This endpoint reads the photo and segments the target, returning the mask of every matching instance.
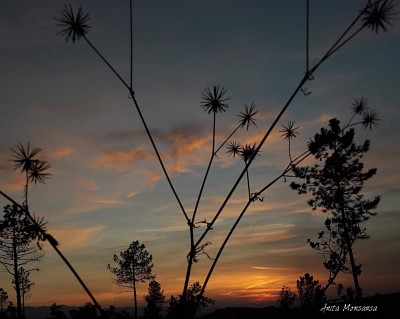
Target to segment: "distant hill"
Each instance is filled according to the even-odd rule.
[[[27,319],[45,319],[49,317],[50,317],[50,309],[49,311],[50,306],[46,306],[30,307],[29,306],[25,308],[26,318]],[[66,314],[68,318],[70,318],[69,313],[69,311],[74,309],[78,309],[80,307],[74,306],[69,306],[61,305],[61,311],[65,313]],[[133,315],[133,307],[117,307],[118,312],[123,310],[128,312]],[[138,311],[139,317],[142,313],[143,309],[143,307],[138,307]]]
[[[219,309],[213,312],[200,317],[202,319],[277,319],[324,318],[349,318],[353,319],[366,318],[372,318],[387,319],[398,318],[400,314],[400,292],[396,293],[383,295],[378,295],[364,298],[358,302],[339,302],[335,304],[331,303],[327,303],[327,307],[324,311],[320,309],[311,309],[305,310],[296,308],[292,309],[283,309],[273,306],[263,308],[241,307],[228,307],[223,309]]]
[[[291,309],[283,310],[273,306],[261,308],[245,307],[229,307],[218,309],[198,317],[201,319],[285,319],[320,318],[327,319],[334,318],[365,319],[372,318],[387,319],[398,318],[400,313],[400,292],[390,294],[373,296],[364,298],[359,303],[336,303],[335,307],[338,307],[338,311],[328,311],[322,312],[321,309],[311,309],[306,312],[301,309]],[[49,306],[43,306],[39,307],[26,307],[26,319],[47,319],[50,315]],[[351,310],[352,306],[367,307],[376,307],[376,311],[359,311]],[[63,305],[61,309],[69,318],[69,311],[78,307]],[[117,310],[123,310],[133,314],[133,307],[118,307]],[[142,312],[143,308],[139,306],[139,316]],[[328,307],[334,305],[331,303],[327,303]],[[212,309],[204,309],[203,312],[208,311]],[[347,308],[344,310],[345,304]]]

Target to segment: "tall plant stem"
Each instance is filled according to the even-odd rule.
[[[194,211],[191,219],[188,225],[190,229],[190,251],[188,257],[188,263],[182,295],[182,302],[185,304],[187,291],[193,263],[193,259],[195,254],[194,239],[194,233],[193,228],[194,230],[195,219],[197,212],[199,204],[204,188],[213,160],[215,156],[215,143],[216,121],[216,112],[213,112],[213,124],[212,143],[212,147],[210,159],[205,174],[196,203]]]
[[[306,73],[308,73],[309,69],[309,0],[307,0],[307,6],[306,11],[307,9],[306,18]]]
[[[250,201],[251,198],[251,194],[250,185],[249,172],[247,169],[246,171],[247,186],[248,190],[248,197]]]
[[[133,91],[132,81],[133,77],[133,23],[132,4],[132,0],[130,0],[130,90]]]
[[[213,126],[212,145],[212,149],[210,159],[202,182],[198,196],[196,202],[193,214],[191,220],[192,225],[195,221],[195,218],[197,213],[199,204],[203,193],[206,181],[208,177],[209,171],[210,171],[213,160],[216,154],[215,149],[215,132],[216,118],[216,114],[214,111],[213,116]]]
[[[195,220],[199,205],[205,185],[213,160],[216,155],[222,148],[226,143],[237,131],[241,126],[240,124],[233,130],[227,138],[223,141],[219,147],[215,151],[215,112],[214,114],[213,137],[213,141],[212,152],[202,183],[196,203],[192,218],[190,223],[188,223],[190,230],[190,251],[188,257],[188,262],[184,285],[182,295],[182,299],[184,303],[186,296],[190,278],[192,266],[193,266],[193,258],[195,254],[194,235],[194,231],[193,233]]]
[[[217,154],[231,137],[236,133],[241,126],[240,123],[230,134],[221,144],[215,151],[213,149],[213,152],[210,158],[205,175],[204,176],[200,190],[196,203],[192,219],[193,222],[194,220],[198,210],[198,208],[201,198],[210,169],[214,158]]]
[[[101,314],[104,315],[104,311],[93,295],[89,289],[85,284],[76,271],[66,258],[58,248],[56,244],[54,239],[52,240],[48,240],[49,243],[57,253],[67,266],[73,274],[83,288],[92,301],[93,301],[94,305]],[[29,211],[3,192],[0,189],[0,194],[18,208],[23,211],[28,218],[42,236],[44,238],[49,238],[49,234],[47,234],[32,216]]]
[[[164,164],[160,154],[156,145],[149,129],[136,99],[133,91],[130,87],[119,74],[112,66],[107,60],[96,48],[85,36],[84,38],[89,45],[96,53],[118,78],[122,83],[128,90],[137,111],[147,134],[149,138],[155,152],[164,174],[175,197],[185,218],[188,223],[190,220],[177,193],[174,187]]]

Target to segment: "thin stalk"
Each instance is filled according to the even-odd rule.
[[[118,78],[124,86],[128,89],[137,111],[148,136],[158,159],[163,171],[166,178],[180,207],[185,218],[188,223],[190,220],[176,191],[172,183],[168,173],[166,169],[160,154],[158,150],[145,120],[138,104],[133,91],[130,87],[125,81],[106,59],[96,48],[85,36],[83,36],[86,41],[90,46],[96,53]]]
[[[216,150],[215,153],[216,155],[220,150],[232,136],[236,133],[238,129],[242,127],[240,123],[231,133],[221,144]]]
[[[133,91],[132,81],[133,75],[133,25],[132,6],[132,0],[130,0],[130,90]]]
[[[204,176],[198,197],[196,203],[193,215],[190,224],[189,222],[190,232],[190,242],[191,240],[190,252],[188,256],[188,263],[184,286],[182,294],[182,301],[185,302],[188,287],[193,263],[193,258],[195,253],[194,236],[194,231],[193,233],[195,219],[200,201],[210,169],[214,158],[219,151],[226,143],[237,131],[241,126],[240,124],[235,128],[227,138],[223,141],[219,147],[215,151],[215,112],[214,114],[213,142],[212,152],[206,172]]]
[[[108,61],[96,48],[88,39],[88,38],[84,35],[82,36],[89,45],[95,52],[103,61],[111,70],[117,77],[127,89],[131,92],[131,88],[119,74],[112,66]]]
[[[222,148],[226,143],[237,131],[241,126],[240,123],[230,134],[221,144],[214,152],[214,147],[213,150],[212,155],[211,155],[209,163],[204,177],[202,183],[198,197],[196,203],[192,220],[193,224],[194,222],[195,216],[196,216],[199,204],[202,194],[206,181],[207,180],[209,171],[214,158],[216,155]]]
[[[250,184],[249,176],[249,172],[247,169],[246,172],[247,185],[248,191],[248,196],[249,200],[251,199],[251,195]]]
[[[307,0],[307,6],[306,23],[306,73],[308,73],[309,69],[309,0]]]
[[[182,294],[182,298],[181,302],[185,303],[186,301],[186,296],[190,278],[191,274],[192,267],[193,263],[193,259],[195,252],[194,241],[194,237],[193,228],[194,224],[191,224],[190,227],[190,251],[188,257],[188,263],[187,270],[185,278],[184,286]]]
[[[190,220],[177,193],[174,187],[167,171],[160,154],[151,134],[149,129],[142,114],[136,99],[132,91],[132,99],[143,124],[144,127],[152,145],[158,159],[163,171],[166,178],[175,197],[187,222],[191,221]]]
[[[191,221],[192,224],[194,224],[198,208],[202,195],[209,172],[211,168],[212,163],[215,156],[215,144],[216,118],[216,114],[214,111],[213,116],[213,126],[212,145],[212,149],[210,158],[202,183],[196,203]]]
[[[194,234],[193,230],[196,216],[198,209],[199,204],[205,185],[213,160],[215,156],[215,143],[216,121],[216,112],[213,112],[213,124],[212,145],[212,149],[210,158],[202,184],[200,190],[195,206],[195,208],[191,220],[188,224],[190,228],[190,249],[188,262],[187,273],[186,273],[181,302],[185,303],[186,299],[186,295],[189,283],[195,250],[194,243]]]
[[[319,66],[321,64],[345,44],[349,41],[365,27],[363,26],[355,32],[345,40],[344,40],[342,44],[339,44],[342,40],[349,32],[362,16],[368,8],[377,3],[381,2],[383,0],[379,0],[374,3],[369,3],[363,10],[362,9],[358,15],[346,29],[331,47],[320,61],[320,62],[315,65],[312,70],[308,71],[311,75]]]

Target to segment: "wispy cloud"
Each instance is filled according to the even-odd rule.
[[[48,231],[56,238],[59,243],[61,249],[65,250],[69,250],[82,249],[94,245],[101,240],[101,235],[102,231],[107,227],[105,226],[97,226],[82,228],[74,226],[69,227],[52,228]]]
[[[93,163],[90,164],[90,167],[97,169],[102,169],[111,170],[116,172],[120,172],[125,171],[131,168],[136,162],[155,157],[151,151],[139,149],[131,149],[129,150],[109,151],[102,154],[95,159]]]

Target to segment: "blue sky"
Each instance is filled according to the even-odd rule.
[[[181,292],[189,246],[187,225],[167,184],[127,91],[84,41],[73,44],[64,42],[55,23],[65,3],[58,1],[2,2],[0,6],[0,102],[0,189],[22,202],[24,178],[18,171],[13,171],[10,148],[27,143],[42,149],[41,158],[50,161],[52,177],[45,185],[31,185],[29,203],[32,210],[49,221],[48,230],[60,241],[60,248],[75,266],[103,306],[128,304],[130,295],[113,286],[111,274],[105,269],[114,254],[126,249],[134,239],[143,242],[154,258],[155,272],[167,296]],[[221,142],[239,124],[237,114],[253,101],[257,107],[257,127],[242,131],[233,139],[246,143],[258,143],[305,73],[305,1],[134,1],[133,84],[136,96],[184,205],[192,213],[211,149],[212,119],[200,106],[202,90],[215,84],[223,86],[230,98],[228,112],[217,115],[217,141]],[[357,139],[371,138],[371,150],[365,158],[366,167],[378,167],[378,174],[364,187],[367,196],[382,195],[379,214],[366,224],[372,239],[356,245],[356,255],[365,268],[360,280],[366,294],[394,292],[399,290],[399,194],[398,181],[400,177],[398,131],[400,28],[395,20],[389,32],[376,34],[365,30],[322,65],[315,74],[315,79],[306,85],[311,94],[297,96],[263,148],[261,155],[250,169],[252,187],[257,190],[278,174],[287,164],[287,143],[280,138],[281,125],[293,119],[300,128],[300,134],[293,144],[293,153],[302,152],[311,136],[334,115],[346,121],[351,115],[351,105],[355,98],[368,97],[371,105],[379,111],[382,121],[378,130],[358,130]],[[265,195],[265,200],[252,205],[226,248],[207,289],[208,294],[217,300],[217,305],[228,304],[262,305],[274,300],[282,285],[294,286],[299,276],[308,271],[323,283],[328,278],[320,256],[306,244],[306,239],[315,236],[323,228],[324,214],[310,210],[303,197],[290,190],[289,184],[279,180]],[[71,1],[72,6],[90,13],[90,40],[129,82],[129,1],[101,1]],[[45,244],[39,273],[32,274],[35,285],[27,304],[82,304],[89,300],[51,248]],[[357,14],[366,1],[310,3],[310,64],[315,64]],[[244,165],[222,153],[212,168],[197,218],[210,220]],[[246,185],[242,182],[208,239],[212,244],[207,252],[214,257],[221,241],[246,201]],[[210,262],[204,255],[195,266],[193,280],[203,281]],[[0,271],[1,284],[12,296],[9,275]],[[350,277],[343,275],[339,281],[350,285]],[[146,285],[141,285],[139,296],[146,294]]]

